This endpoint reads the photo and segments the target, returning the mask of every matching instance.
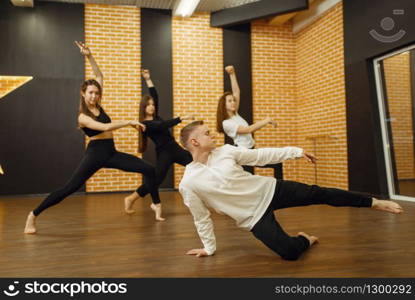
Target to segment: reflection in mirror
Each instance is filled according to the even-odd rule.
[[[393,191],[389,191],[395,195],[415,197],[415,181],[414,136],[414,97],[413,84],[414,80],[415,54],[415,49],[413,49],[390,56],[379,61],[379,69],[383,93],[384,120],[387,140],[385,144],[389,144],[390,174]]]

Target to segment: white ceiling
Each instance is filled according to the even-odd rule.
[[[93,3],[97,4],[118,5],[133,5],[139,7],[151,8],[164,9],[173,9],[176,1],[179,0],[35,0],[38,1],[51,1],[55,2],[78,3]],[[240,6],[245,4],[260,1],[258,0],[201,0],[196,10],[197,11],[205,11],[210,12],[232,7]]]

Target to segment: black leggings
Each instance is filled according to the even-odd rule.
[[[89,143],[83,158],[81,162],[69,181],[60,189],[50,194],[32,213],[36,216],[49,207],[57,204],[65,198],[76,191],[96,172],[102,168],[114,168],[129,172],[143,173],[147,185],[153,199],[153,201],[159,201],[159,197],[156,184],[154,167],[138,157],[128,154],[116,151],[113,139],[104,139],[100,140],[94,140]]]
[[[279,209],[317,204],[325,204],[333,206],[372,207],[372,198],[339,189],[331,188],[323,188],[316,185],[308,185],[296,182],[282,180],[277,182],[277,186],[272,200],[270,205],[260,220],[255,225],[251,231],[257,239],[261,240],[265,245],[278,254],[284,259],[289,260],[296,260],[309,246],[309,242],[304,236],[292,237],[286,234],[275,218],[273,211]]]
[[[157,160],[155,169],[156,175],[156,183],[158,187],[161,184],[165,178],[170,167],[173,163],[177,163],[183,166],[185,166],[193,161],[192,155],[181,147],[175,142],[171,142],[170,144],[164,145],[162,149],[157,152]],[[135,191],[142,197],[148,194],[149,191],[147,185],[143,184]],[[155,202],[153,199],[153,203],[158,203],[161,201]]]

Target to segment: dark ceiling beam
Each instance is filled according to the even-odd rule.
[[[255,2],[232,8],[220,10],[211,14],[211,27],[226,27],[250,22],[254,20],[283,14],[301,10],[308,9],[308,0],[260,0],[262,1]]]

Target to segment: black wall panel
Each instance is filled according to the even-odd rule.
[[[170,119],[173,117],[172,66],[172,19],[170,10],[150,9],[141,8],[141,34],[142,68],[150,70],[152,80],[159,94],[159,114],[164,119]],[[154,145],[149,138],[147,150],[144,154],[144,159],[155,165],[156,162],[155,149]],[[173,167],[171,167],[164,181],[160,187],[163,188],[173,188]],[[142,79],[142,86],[143,94],[148,94],[146,83]],[[138,75],[141,70],[137,70]]]
[[[0,177],[0,194],[31,194],[48,193],[65,183],[77,166],[83,154],[84,144],[84,137],[77,128],[77,114],[79,102],[79,88],[84,78],[84,61],[73,41],[84,39],[84,5],[47,2],[36,2],[34,8],[15,7],[8,1],[0,1],[0,75],[34,76],[33,80],[9,94],[0,100],[0,162],[6,174]]]
[[[240,101],[239,114],[251,125],[253,120],[252,115],[252,84],[251,61],[251,26],[248,22],[248,24],[239,25],[223,29],[223,55],[224,67],[232,64],[235,68],[238,81],[241,92],[241,97]],[[231,91],[231,85],[228,73],[224,70],[224,85],[225,91]],[[232,140],[227,137],[225,138],[227,143],[233,144]]]

